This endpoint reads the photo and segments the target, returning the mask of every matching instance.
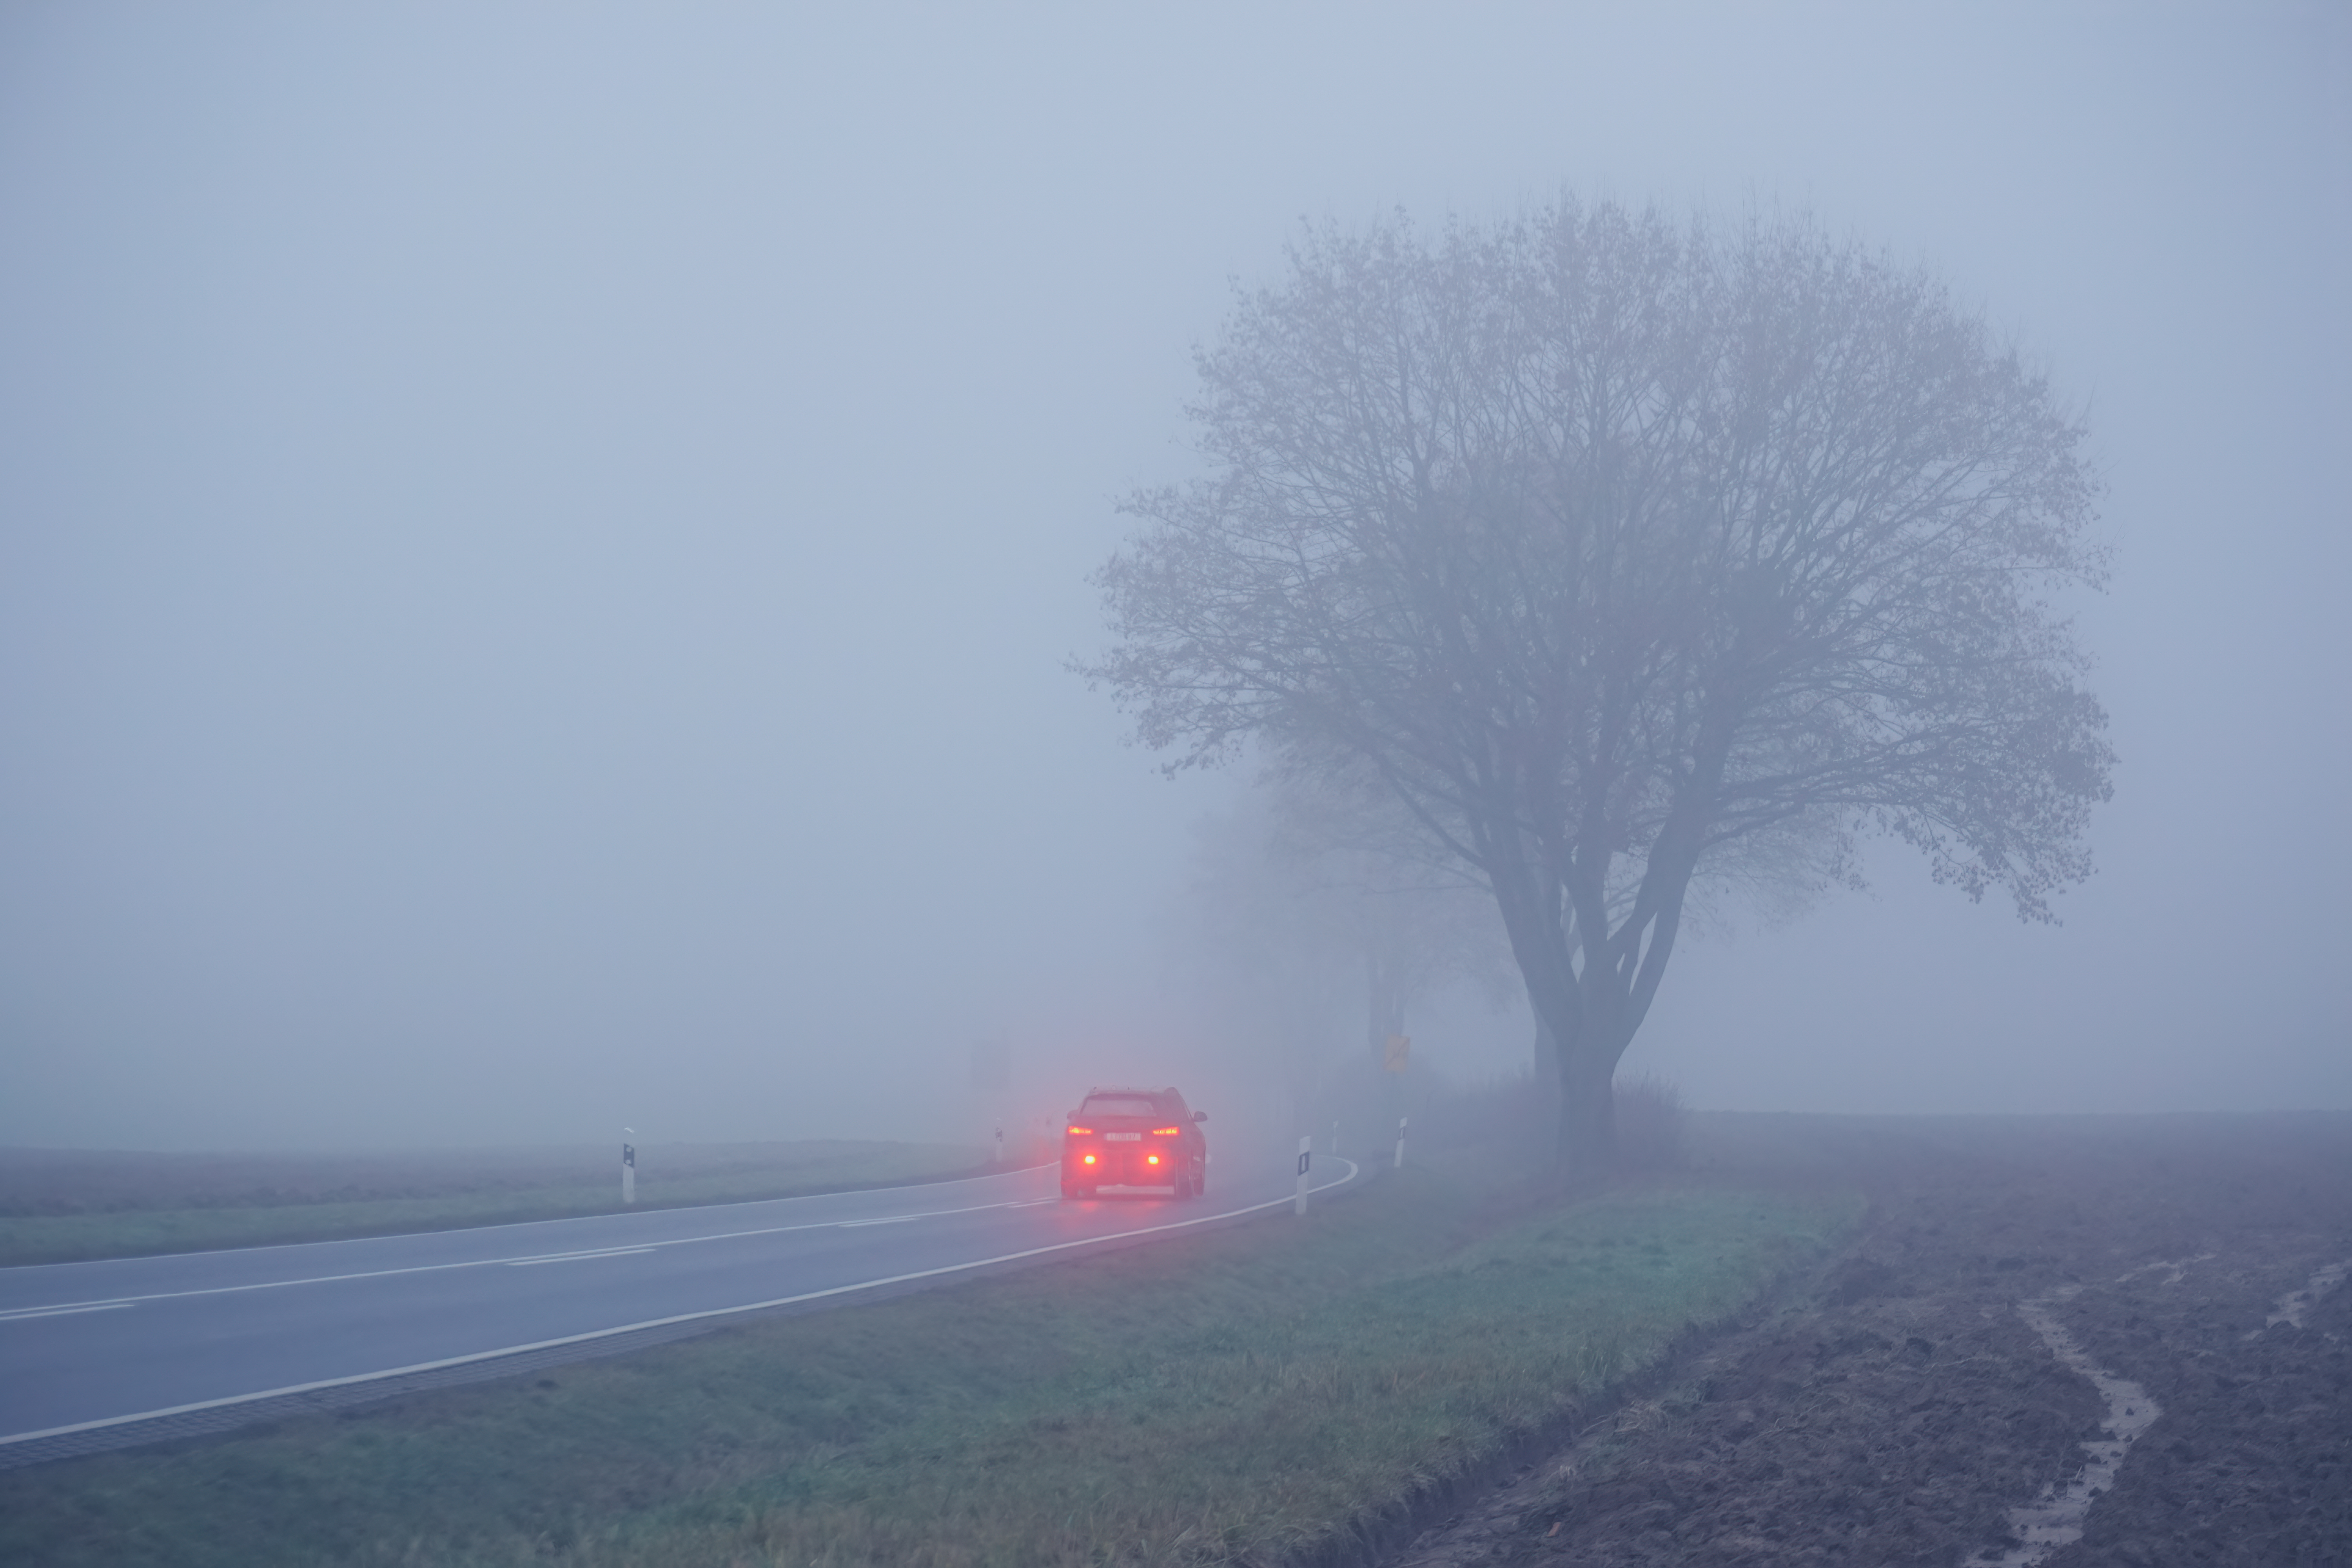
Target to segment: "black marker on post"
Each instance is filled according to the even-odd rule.
[[[633,1145],[625,1141],[623,1145],[621,1176],[623,1203],[626,1205],[634,1205],[635,1178],[635,1152]],[[625,1134],[634,1136],[633,1129],[624,1128]]]

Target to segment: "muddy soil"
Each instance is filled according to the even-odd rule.
[[[1748,1119],[1714,1134],[1717,1160],[1787,1163],[1789,1152],[1864,1183],[1873,1218],[1851,1250],[1745,1324],[1694,1349],[1641,1396],[1479,1497],[1386,1560],[1390,1568],[1514,1563],[1573,1565],[1897,1564],[2352,1566],[2352,1284],[2339,1289],[2352,1258],[2352,1115],[1945,1120]]]

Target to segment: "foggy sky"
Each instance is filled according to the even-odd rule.
[[[1491,218],[1568,190],[1717,213],[1794,209],[1935,268],[2089,411],[2116,579],[2078,610],[2122,763],[2092,837],[2102,869],[2044,929],[1933,887],[1907,851],[1875,862],[1875,887],[1781,928],[1685,943],[1627,1068],[1664,1071],[1705,1107],[1904,1110],[2352,1107],[2347,436],[2352,426],[2352,26],[2338,5],[853,7],[55,5],[0,11],[0,1142],[172,1147],[713,1138],[953,1131],[970,1041],[1003,1030],[1038,1110],[1062,1110],[1078,1079],[1234,1073],[1170,984],[1154,931],[1186,873],[1187,827],[1238,781],[1161,781],[1108,702],[1061,668],[1104,639],[1087,574],[1120,540],[1119,494],[1190,471],[1180,406],[1234,279],[1273,281],[1300,218]],[[1525,1057],[1517,1020],[1438,1020],[1416,1049],[1471,1077]]]

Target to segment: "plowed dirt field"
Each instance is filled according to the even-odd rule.
[[[1630,1401],[1423,1532],[1390,1568],[1461,1568],[1465,1565],[2001,1564],[2081,1568],[2093,1564],[2352,1565],[2352,1288],[2339,1289],[2352,1262],[2352,1115],[1944,1120],[1734,1119],[1713,1157],[1739,1162],[1764,1146],[1865,1184],[1873,1215],[1855,1246],[1746,1323],[1690,1351]]]

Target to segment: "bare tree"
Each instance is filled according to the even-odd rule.
[[[2050,919],[2050,895],[2090,871],[2081,837],[2113,765],[2084,658],[2048,595],[2102,576],[2081,425],[1931,279],[1799,223],[1720,229],[1568,200],[1528,219],[1423,237],[1402,216],[1354,235],[1326,227],[1301,239],[1283,286],[1239,297],[1220,342],[1197,356],[1202,393],[1190,410],[1209,477],[1130,498],[1141,527],[1097,574],[1116,643],[1094,667],[1173,769],[1223,759],[1255,738],[1296,773],[1375,781],[1493,895],[1561,1081],[1560,1171],[1577,1180],[1612,1158],[1612,1076],[1657,994],[1695,886],[1850,881],[1857,835],[1878,830],[1910,842],[1971,899],[2003,887],[2024,919]]]

